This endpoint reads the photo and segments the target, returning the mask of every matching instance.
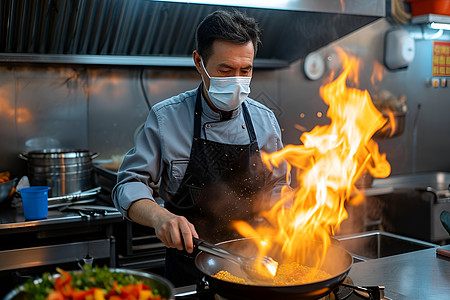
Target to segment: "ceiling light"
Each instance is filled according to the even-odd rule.
[[[450,16],[445,15],[427,14],[426,15],[422,15],[413,17],[411,20],[413,24],[417,24],[429,26],[427,27],[438,30],[450,30]]]
[[[443,23],[433,22],[429,24],[430,28],[435,29],[437,29],[450,30],[450,24],[446,23]]]

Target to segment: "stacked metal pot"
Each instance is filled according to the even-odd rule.
[[[57,196],[80,192],[92,188],[94,183],[93,176],[93,167],[92,160],[99,155],[96,153],[92,154],[87,150],[49,149],[42,149],[19,154],[19,157],[27,161],[29,181],[32,186],[40,185],[52,187],[49,192],[49,196]]]

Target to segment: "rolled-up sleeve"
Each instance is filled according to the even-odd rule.
[[[149,185],[149,183],[157,183],[161,175],[161,152],[160,133],[158,121],[153,109],[149,114],[144,127],[136,137],[135,146],[126,155],[119,169],[117,183],[112,192],[112,196],[114,204],[124,217],[127,217],[127,211],[133,202],[142,199],[150,199],[154,201],[152,188]]]

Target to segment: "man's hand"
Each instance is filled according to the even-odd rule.
[[[187,253],[192,253],[193,249],[193,243],[192,236],[199,238],[195,230],[194,225],[189,222],[185,217],[172,214],[166,210],[167,213],[160,215],[157,222],[155,222],[155,230],[158,237],[167,247],[172,248],[176,248],[180,250],[186,249]]]
[[[187,253],[192,253],[193,249],[193,242],[192,237],[198,238],[198,235],[193,224],[190,223],[185,217],[173,214],[150,199],[142,199],[133,203],[128,210],[128,217],[134,221],[142,225],[152,227],[154,228],[157,236],[164,244],[167,248],[176,248],[180,250],[186,249]]]

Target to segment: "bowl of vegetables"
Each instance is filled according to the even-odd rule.
[[[67,271],[57,268],[57,273],[53,274],[46,272],[39,278],[30,280],[14,289],[5,296],[4,300],[34,299],[51,300],[64,300],[68,299],[87,300],[99,300],[108,299],[112,300],[129,299],[162,300],[171,300],[175,299],[174,292],[174,286],[166,279],[156,274],[126,269],[102,267],[92,267],[86,263],[81,270],[75,271]]]

